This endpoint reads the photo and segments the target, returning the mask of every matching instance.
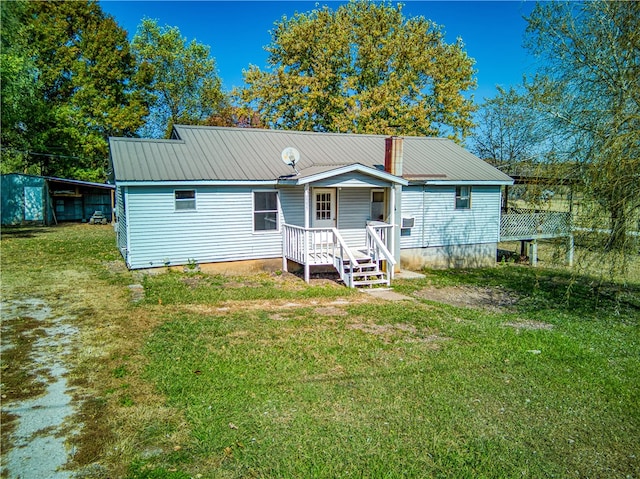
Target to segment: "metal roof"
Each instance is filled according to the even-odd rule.
[[[115,185],[103,183],[91,182],[87,181],[47,176],[34,175],[21,173],[6,173],[1,176],[16,176],[34,178],[42,178],[48,181],[59,183],[69,184],[73,185],[89,187],[105,189],[115,189]]]
[[[292,168],[281,161],[281,153],[284,148],[294,146],[300,153],[300,160],[296,165],[297,171],[323,172],[357,163],[376,170],[384,170],[385,135],[368,135],[237,128],[175,125],[173,140],[159,140],[124,138],[109,138],[110,154],[116,182],[173,181],[177,182],[202,180],[235,181],[252,181],[275,180],[284,176],[291,180]],[[428,182],[433,179],[449,182],[495,182],[501,184],[512,184],[511,178],[448,139],[420,137],[403,137],[403,177],[413,182]]]

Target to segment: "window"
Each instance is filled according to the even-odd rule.
[[[471,186],[456,186],[456,200],[455,205],[456,209],[470,209],[471,205]]]
[[[196,210],[196,194],[195,190],[175,190],[175,210]]]
[[[316,193],[316,220],[331,220],[332,206],[332,194],[329,192],[325,192],[321,193]]]
[[[278,193],[275,191],[262,192],[258,191],[254,193],[254,231],[279,231],[278,208]]]

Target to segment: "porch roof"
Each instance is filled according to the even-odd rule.
[[[282,176],[279,180],[280,183],[287,184],[302,185],[312,183],[345,174],[352,173],[357,173],[391,183],[407,186],[408,181],[400,177],[390,174],[385,171],[370,167],[357,163],[352,164],[338,165],[317,165],[300,170],[298,174]]]

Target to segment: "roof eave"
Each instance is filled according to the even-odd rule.
[[[302,185],[312,183],[344,174],[353,172],[357,172],[369,176],[388,182],[407,186],[409,182],[405,179],[391,174],[384,171],[378,170],[358,163],[339,167],[326,171],[299,178],[296,180],[289,178],[281,180],[280,181],[285,184],[289,184]]]
[[[428,180],[412,181],[409,183],[416,185],[430,185],[439,186],[457,185],[492,186],[508,186],[513,185],[514,181],[512,179],[508,180]]]
[[[194,187],[199,186],[272,186],[278,184],[278,180],[146,180],[142,181],[138,180],[121,180],[115,179],[116,186],[190,186]]]

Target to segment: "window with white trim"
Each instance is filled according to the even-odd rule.
[[[190,210],[196,210],[196,194],[195,190],[174,190],[175,206],[175,211]]]
[[[456,190],[455,209],[471,209],[471,186],[457,186]]]
[[[254,214],[254,231],[258,232],[263,231],[279,231],[278,201],[278,191],[254,191]]]

